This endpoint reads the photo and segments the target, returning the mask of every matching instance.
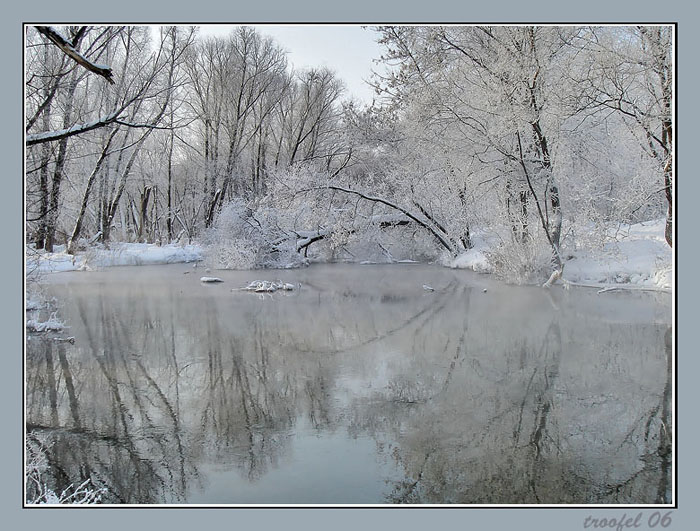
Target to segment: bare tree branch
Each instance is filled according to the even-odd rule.
[[[26,145],[29,146],[58,140],[90,131],[114,123],[117,119],[123,108],[118,109],[118,110],[91,122],[71,126],[70,128],[33,134],[26,136]]]
[[[450,242],[441,234],[439,230],[426,221],[422,220],[404,208],[396,204],[379,197],[370,196],[358,191],[351,189],[333,185],[328,185],[312,188],[318,190],[325,189],[337,191],[358,196],[363,199],[373,202],[377,202],[399,211],[414,221],[427,230],[439,241],[441,245],[451,253],[454,253],[454,249]]]
[[[77,51],[73,44],[64,39],[56,30],[49,26],[35,26],[38,32],[48,39],[60,49],[69,57],[86,69],[105,78],[111,84],[115,84],[112,75],[112,70],[109,66],[96,64]],[[74,39],[74,43],[77,43],[84,33],[86,28],[82,27]]]

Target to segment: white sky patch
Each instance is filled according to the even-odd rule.
[[[373,60],[379,58],[384,48],[376,42],[378,35],[372,29],[354,25],[252,25],[259,33],[273,37],[280,46],[288,52],[288,61],[296,70],[325,66],[331,68],[346,85],[346,97],[352,97],[360,100],[364,103],[371,103],[375,95],[374,91],[365,81],[371,78],[373,69],[378,70]],[[236,25],[201,25],[200,36],[210,35],[224,36],[229,34]],[[379,67],[379,71],[383,71],[383,67]]]

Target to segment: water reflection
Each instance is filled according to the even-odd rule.
[[[365,267],[335,265],[271,274],[302,285],[293,293],[261,297],[228,289],[249,282],[250,273],[224,272],[225,285],[203,286],[181,266],[111,270],[105,273],[60,275],[50,289],[66,303],[62,310],[76,344],[33,336],[27,347],[27,419],[29,436],[50,438],[48,486],[57,491],[86,478],[107,489],[103,501],[121,503],[669,503],[672,450],[670,301],[643,294],[610,294],[502,286],[473,275],[425,266]],[[425,282],[438,289],[430,293],[421,289]]]

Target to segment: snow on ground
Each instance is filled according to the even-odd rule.
[[[196,245],[184,245],[172,244],[160,246],[155,244],[137,243],[112,243],[109,247],[93,248],[88,251],[78,253],[74,256],[66,253],[64,246],[57,246],[55,253],[27,252],[27,271],[42,273],[96,269],[113,266],[142,265],[151,265],[198,261],[202,260],[202,249]]]
[[[486,253],[492,244],[493,246],[496,240],[492,238],[488,238],[483,234],[472,234],[472,248],[465,252],[461,253],[456,257],[443,261],[443,265],[455,269],[467,269],[482,273],[489,273],[493,270],[488,260]]]
[[[565,263],[564,279],[578,283],[605,284],[625,284],[670,289],[672,285],[672,250],[666,242],[664,237],[665,219],[624,226],[616,233],[616,240],[605,244],[602,249],[583,249],[573,252],[574,258]]]
[[[573,283],[588,284],[601,287],[624,284],[632,286],[668,289],[672,288],[672,250],[666,242],[664,237],[665,219],[617,227],[610,234],[610,241],[599,248],[579,248],[573,251],[564,248],[564,255],[573,257],[565,262],[563,279]],[[453,268],[471,269],[478,272],[488,272],[492,269],[485,253],[489,247],[488,241],[475,238],[474,247],[445,264]]]

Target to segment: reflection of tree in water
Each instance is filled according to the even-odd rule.
[[[28,352],[39,346],[48,362],[42,367],[27,360],[28,384],[27,406],[28,430],[42,432],[50,437],[49,470],[53,475],[54,490],[60,491],[71,483],[89,478],[108,489],[103,501],[119,503],[153,503],[171,499],[182,500],[184,495],[186,476],[194,471],[187,469],[177,404],[172,402],[171,389],[162,389],[162,382],[178,370],[170,363],[149,367],[141,356],[150,349],[165,351],[169,337],[158,323],[147,318],[141,323],[127,322],[128,312],[116,313],[100,299],[97,308],[87,309],[84,301],[78,301],[78,312],[84,325],[85,347],[67,357],[64,344],[46,341],[30,346]],[[33,375],[44,374],[48,382],[54,382],[56,392],[50,392],[50,416],[46,419],[42,386],[29,383]],[[59,364],[49,364],[55,350]],[[142,342],[135,346],[133,337]]]
[[[587,366],[596,360],[572,360],[568,353],[572,342],[582,341],[564,318],[568,336],[564,340],[558,308],[548,319],[509,346],[501,366],[491,365],[482,343],[484,331],[464,317],[462,340],[457,348],[428,364],[415,356],[415,366],[404,372],[420,377],[396,376],[386,391],[355,405],[351,430],[372,434],[386,457],[394,460],[405,471],[405,478],[392,482],[392,491],[386,499],[393,503],[464,503],[468,504],[535,503],[669,503],[670,457],[670,330],[666,334],[666,383],[650,392],[633,381],[639,374],[620,376],[620,389],[609,386],[602,398],[591,395],[588,382],[570,390],[577,383],[571,368],[598,377],[600,368]],[[660,333],[652,328],[637,343],[620,353],[617,340],[610,340],[598,354],[609,365],[629,356],[639,356],[639,363],[651,363],[665,347],[659,344]],[[602,337],[631,337],[640,332],[634,327],[598,324]],[[590,351],[601,350],[601,339],[589,337]],[[564,357],[565,381],[560,380]]]
[[[657,403],[644,412],[626,433],[622,445],[639,445],[645,450],[641,457],[642,467],[631,476],[607,486],[605,495],[612,498],[624,497],[633,498],[637,491],[643,489],[645,495],[655,503],[671,503],[671,472],[673,443],[672,438],[673,421],[671,413],[672,389],[672,329],[669,325],[664,332],[664,345],[666,372],[666,381]]]
[[[105,501],[134,503],[185,502],[190,491],[208,481],[202,467],[235,470],[252,482],[294,457],[289,448],[300,426],[326,436],[345,427],[350,438],[369,435],[376,440],[379,458],[397,464],[404,477],[392,480],[386,501],[398,503],[462,503],[655,502],[668,496],[670,463],[670,346],[666,346],[668,382],[663,388],[633,363],[660,368],[656,353],[663,349],[658,329],[606,324],[603,318],[580,327],[567,313],[537,299],[541,292],[535,290],[524,313],[522,306],[502,310],[507,329],[491,318],[502,301],[495,291],[483,296],[467,286],[445,283],[449,287],[438,294],[399,295],[351,291],[319,293],[318,299],[288,305],[241,299],[212,299],[206,307],[180,305],[171,291],[165,301],[144,300],[138,291],[121,297],[85,297],[76,304],[76,345],[39,339],[29,343],[27,355],[27,416],[30,433],[48,433],[54,442],[50,452],[50,487],[57,491],[89,477],[108,490]]]
[[[230,462],[243,470],[249,479],[256,479],[266,472],[269,465],[276,466],[280,454],[284,452],[287,437],[286,433],[293,424],[295,395],[294,375],[276,369],[277,360],[270,359],[274,354],[265,347],[263,335],[275,331],[265,331],[254,320],[246,340],[227,334],[223,330],[212,312],[207,318],[206,365],[204,380],[196,385],[207,398],[200,408],[194,408],[201,412],[197,442],[205,454],[211,454],[218,463]],[[280,343],[272,337],[271,343]]]
[[[75,345],[38,339],[29,344],[27,364],[27,417],[30,432],[42,432],[51,438],[49,475],[51,486],[57,491],[89,477],[99,486],[108,488],[102,501],[120,503],[162,503],[186,501],[188,488],[201,484],[200,464],[212,463],[221,468],[234,467],[250,480],[258,479],[285,456],[298,419],[304,416],[313,430],[326,433],[336,430],[341,415],[331,399],[337,376],[329,348],[313,352],[303,350],[309,340],[319,346],[330,339],[323,330],[335,330],[333,341],[360,348],[396,333],[420,319],[433,304],[406,312],[386,330],[377,330],[374,319],[363,309],[362,318],[339,319],[347,293],[333,299],[330,310],[321,319],[315,314],[316,337],[298,326],[299,316],[286,314],[276,305],[255,306],[232,316],[225,307],[199,312],[177,303],[172,292],[165,304],[151,303],[137,292],[117,297],[100,294],[78,298],[72,320],[80,332]],[[377,303],[383,312],[391,303],[401,308],[405,301],[386,301],[377,296]]]
[[[122,503],[184,502],[188,483],[198,478],[195,459],[208,449],[216,452],[224,447],[252,479],[265,471],[265,462],[273,460],[282,439],[275,432],[291,423],[288,398],[289,384],[280,386],[278,395],[270,384],[268,355],[257,336],[255,353],[261,355],[255,362],[241,358],[232,337],[224,338],[214,325],[210,330],[206,370],[183,359],[192,352],[177,352],[176,330],[171,313],[169,322],[163,315],[151,316],[147,308],[132,320],[129,312],[106,303],[100,298],[96,306],[89,307],[85,300],[78,301],[78,310],[85,332],[82,348],[67,356],[65,344],[47,340],[30,343],[28,358],[28,430],[50,434],[49,472],[51,485],[59,492],[70,484],[90,477],[107,491],[104,501]],[[130,298],[124,306],[136,308],[140,301]]]

